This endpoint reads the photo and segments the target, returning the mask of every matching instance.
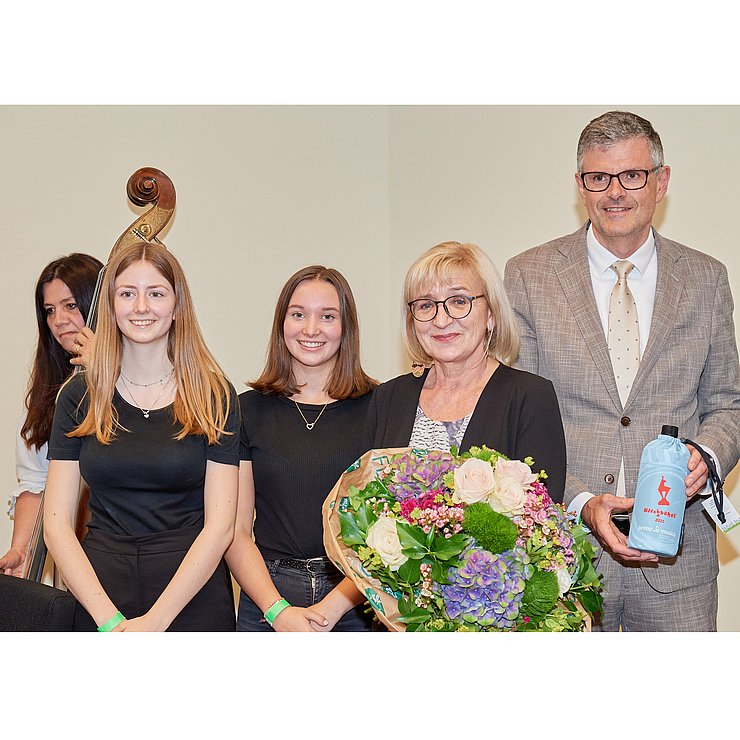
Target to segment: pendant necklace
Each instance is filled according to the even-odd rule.
[[[328,401],[323,407],[313,422],[309,423],[299,406],[297,402],[294,399],[294,403],[302,418],[306,426],[307,430],[311,431],[329,404],[328,405]]]
[[[162,389],[160,393],[149,409],[145,409],[137,402],[132,393],[130,388],[127,383],[125,377],[121,372],[121,378],[123,381],[125,387],[134,403],[141,411],[145,419],[149,418],[151,410],[153,410],[164,393],[165,389],[169,384],[169,382],[163,384]],[[171,371],[158,382],[160,382],[173,373]]]
[[[124,383],[128,382],[132,385],[140,387],[149,387],[158,383],[161,383],[169,377],[174,371],[174,366],[165,375],[156,381],[149,383],[138,383],[132,380],[127,378],[121,370],[120,373],[124,381]]]

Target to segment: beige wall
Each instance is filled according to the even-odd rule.
[[[660,133],[673,172],[668,195],[657,216],[657,227],[666,235],[718,257],[728,266],[734,295],[740,297],[740,264],[736,236],[727,215],[735,212],[738,188],[731,174],[740,171],[740,152],[732,145],[740,128],[740,107],[611,106],[335,107],[0,107],[3,177],[0,181],[0,238],[7,295],[1,325],[6,362],[0,396],[0,478],[4,491],[14,486],[13,439],[34,341],[32,287],[41,268],[52,258],[74,250],[87,251],[104,260],[117,237],[139,212],[129,205],[124,190],[127,177],[141,165],[157,166],[173,178],[177,191],[177,212],[163,239],[181,260],[189,278],[206,338],[239,391],[260,370],[276,294],[289,273],[317,261],[343,270],[355,290],[361,316],[365,365],[378,379],[386,379],[407,369],[399,338],[400,285],[408,265],[423,249],[446,239],[474,241],[486,249],[500,268],[512,254],[577,228],[584,218],[573,179],[577,136],[587,121],[608,108],[625,107],[649,118]],[[720,537],[720,629],[740,631],[740,532]],[[0,514],[0,549],[10,541],[10,522]],[[736,472],[727,484],[728,492],[738,488]]]

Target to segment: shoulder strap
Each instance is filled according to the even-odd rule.
[[[712,457],[705,449],[695,442],[689,439],[680,440],[687,445],[692,445],[700,454],[708,468],[708,480],[712,493],[713,498],[717,508],[719,521],[724,524],[726,519],[723,509],[723,500],[724,496],[723,487],[723,482],[718,475],[715,463]]]

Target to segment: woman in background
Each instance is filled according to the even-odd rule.
[[[222,557],[233,536],[238,476],[239,413],[235,391],[206,347],[197,322],[185,277],[175,256],[160,245],[142,242],[118,250],[107,267],[101,293],[96,337],[86,372],[73,377],[60,392],[49,445],[50,464],[44,512],[46,541],[68,587],[78,601],[75,630],[158,631],[234,630],[234,609],[231,579]],[[82,547],[74,535],[74,518],[80,474],[90,487],[90,522]]]
[[[20,419],[16,444],[16,472],[18,486],[11,492],[9,514],[14,521],[10,550],[0,558],[0,572],[21,577],[27,568],[30,542],[48,473],[47,448],[58,390],[73,370],[69,363],[79,364],[80,343],[93,335],[85,326],[99,272],[103,266],[99,260],[87,254],[74,253],[52,261],[44,268],[36,283],[35,302],[38,336],[34,360],[25,401],[25,409]]]
[[[323,545],[322,503],[343,472],[360,456],[366,411],[375,383],[361,368],[358,316],[350,286],[337,270],[312,265],[296,272],[283,286],[276,305],[266,365],[260,377],[239,397],[242,417],[239,499],[235,536],[226,560],[241,589],[237,626],[240,631],[309,631],[335,624],[342,613],[349,612],[334,628],[339,631],[370,630],[371,618],[359,605],[365,600],[326,557]],[[325,613],[319,602],[330,592],[336,613]]]

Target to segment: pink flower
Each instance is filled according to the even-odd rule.
[[[524,513],[528,497],[527,492],[538,478],[525,463],[517,460],[505,460],[499,459],[494,470],[494,487],[488,499],[489,504],[494,510],[507,515],[518,515]]]

